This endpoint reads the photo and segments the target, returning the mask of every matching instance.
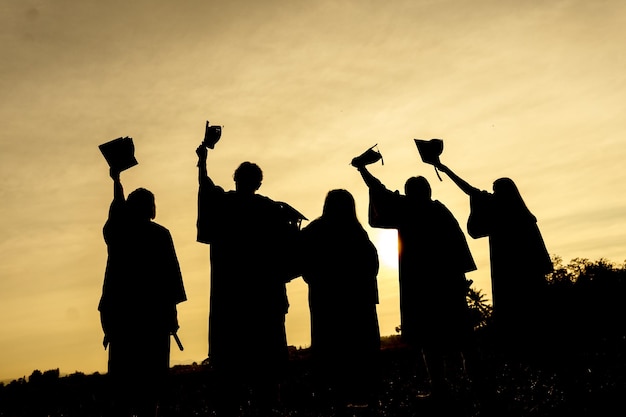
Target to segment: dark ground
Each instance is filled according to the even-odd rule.
[[[338,416],[461,416],[495,416],[499,417],[520,416],[626,416],[626,342],[622,340],[597,344],[593,349],[563,346],[531,362],[507,359],[484,348],[476,356],[470,369],[470,379],[459,374],[451,379],[442,395],[423,398],[418,395],[411,369],[411,357],[408,350],[392,337],[386,339],[382,353],[382,381],[378,402],[369,408],[334,409],[321,407],[314,400],[311,387],[310,362],[307,349],[292,350],[288,373],[282,388],[282,406],[276,416],[329,417]],[[37,371],[27,379],[22,379],[0,386],[0,416],[22,417],[101,416],[108,403],[106,388],[106,375],[77,373],[61,377],[54,370],[41,373]],[[211,369],[207,365],[195,364],[173,367],[168,395],[161,408],[161,416],[211,416],[213,411],[213,381]],[[252,415],[243,405],[242,416]]]

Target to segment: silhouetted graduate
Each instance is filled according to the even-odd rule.
[[[519,352],[528,349],[541,349],[541,340],[535,340],[541,324],[541,311],[546,284],[545,275],[553,270],[553,265],[538,226],[536,218],[527,207],[515,183],[509,178],[500,178],[493,182],[493,193],[482,191],[468,183],[443,164],[438,164],[437,168],[448,175],[460,189],[469,195],[471,211],[467,226],[469,234],[474,238],[489,237],[489,241],[494,321],[502,342],[507,344],[512,349]]]
[[[115,167],[110,171],[114,184],[114,197],[103,231],[108,251],[108,256],[101,299],[98,307],[105,336],[104,345],[109,350],[108,373],[120,407],[126,408],[127,414],[132,409],[136,415],[155,415],[157,401],[169,369],[170,345],[170,336],[178,330],[177,304],[186,300],[182,277],[172,238],[168,229],[152,221],[156,214],[154,195],[143,187],[135,190],[125,199],[119,172]],[[122,410],[116,409],[117,415],[124,415]]]
[[[378,301],[377,278],[379,263],[377,251],[357,217],[354,198],[347,190],[337,189],[329,192],[325,200],[322,215],[302,230],[301,237],[302,276],[309,286],[309,302],[311,322],[311,349],[314,362],[313,371],[317,380],[316,397],[331,401],[328,405],[341,406],[352,404],[366,405],[373,401],[379,374],[378,366],[380,345],[380,336],[376,308]]]
[[[288,357],[285,330],[285,317],[288,307],[285,283],[301,274],[294,269],[294,243],[303,216],[288,205],[257,194],[263,178],[262,170],[254,163],[244,162],[234,172],[235,191],[226,191],[215,184],[208,175],[206,165],[207,147],[204,143],[197,148],[199,175],[197,238],[200,242],[210,244],[211,274],[209,332],[209,362],[221,378],[220,386],[225,392],[217,395],[219,400],[232,402],[222,407],[237,407],[234,390],[244,384],[251,385],[261,408],[271,407],[277,401],[278,387]]]
[[[410,177],[405,184],[405,195],[389,190],[369,172],[365,165],[355,164],[370,190],[369,224],[373,227],[397,229],[399,242],[399,270],[400,292],[401,332],[403,340],[416,349],[418,355],[423,351],[435,391],[443,381],[443,369],[446,356],[459,356],[470,331],[466,293],[467,287],[465,273],[477,269],[463,233],[450,211],[440,201],[432,200],[430,185],[424,177]]]

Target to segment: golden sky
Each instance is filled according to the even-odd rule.
[[[205,121],[225,126],[222,138],[209,156],[209,173],[223,188],[233,188],[232,172],[244,159],[258,163],[266,175],[260,193],[291,204],[311,219],[319,216],[327,190],[344,187],[354,193],[361,222],[367,223],[367,190],[356,170],[349,166],[350,159],[376,143],[385,160],[370,169],[391,189],[401,189],[408,176],[425,175],[431,183],[434,197],[447,205],[463,226],[468,216],[468,198],[446,178],[440,183],[432,167],[421,163],[412,139],[443,138],[443,161],[474,186],[490,190],[494,179],[508,175],[516,181],[529,208],[537,217],[549,251],[567,261],[575,257],[604,258],[621,263],[626,259],[626,138],[626,27],[626,3],[620,0],[501,0],[285,1],[139,0],[135,1],[3,0],[0,4],[0,271],[0,380],[29,376],[32,371],[60,368],[61,373],[107,371],[97,308],[107,254],[101,231],[113,193],[107,166],[97,145],[121,136],[133,137],[139,164],[121,175],[127,193],[142,185],[156,193],[158,222],[172,231],[189,300],[179,306],[180,334],[186,351],[172,350],[172,364],[198,362],[206,358],[209,276],[208,246],[195,242],[196,148],[202,138]],[[309,345],[307,288],[300,278],[288,285],[291,307],[287,322],[289,344]],[[397,273],[391,261],[379,273],[381,334],[392,334],[399,323]],[[467,275],[490,297],[487,240],[468,240],[480,270]],[[394,234],[367,228],[385,261]]]

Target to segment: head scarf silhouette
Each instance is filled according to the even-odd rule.
[[[505,213],[509,217],[521,220],[527,220],[533,222],[537,222],[536,218],[527,207],[515,183],[509,178],[505,177],[494,180],[493,187],[493,194],[496,206],[500,208],[499,213]]]
[[[355,201],[351,193],[344,189],[336,189],[328,192],[324,204],[322,215],[322,217],[330,221],[340,223],[352,223],[357,222],[357,218],[355,205]]]

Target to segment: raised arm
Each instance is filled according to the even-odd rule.
[[[123,187],[120,178],[120,171],[112,168],[110,171],[110,176],[113,180],[113,186],[114,196],[109,208],[108,217],[103,228],[103,234],[105,241],[107,244],[123,238],[122,232],[125,216],[125,199]]]
[[[213,186],[214,184],[208,175],[207,166],[207,160],[208,150],[204,144],[202,144],[196,149],[196,153],[198,157],[198,161],[197,165],[198,169],[198,181],[200,185],[206,185]]]
[[[404,197],[400,195],[398,191],[393,192],[388,189],[380,180],[373,176],[365,166],[361,164],[353,164],[358,170],[369,189],[369,197],[368,220],[370,226],[380,228],[397,228],[399,224],[398,210],[400,210],[401,202]]]
[[[207,174],[207,155],[208,151],[205,145],[201,144],[196,150],[198,157],[198,178],[197,213],[196,223],[197,233],[197,241],[203,243],[210,244],[214,236],[215,222],[216,224],[214,206],[219,198],[218,196],[224,193],[220,187],[216,187],[214,183]]]
[[[370,188],[384,188],[384,186],[379,179],[378,179],[372,175],[366,167],[365,165],[360,165],[362,166],[356,166],[357,169],[361,175],[366,185]]]
[[[109,213],[109,218],[115,217],[122,211],[125,200],[124,192],[123,187],[121,183],[120,176],[120,171],[112,168],[110,170],[110,176],[113,180],[113,200],[110,206]]]
[[[454,173],[453,171],[446,166],[440,163],[436,165],[437,169],[447,174],[458,187],[464,192],[469,195],[480,191],[478,188],[474,187]]]
[[[206,164],[208,152],[207,148],[202,144],[196,148],[196,152],[198,159],[197,168],[198,166],[198,180],[200,184],[208,176]]]
[[[124,200],[124,196],[123,187],[121,183],[120,176],[120,172],[112,168],[110,170],[110,175],[114,182],[114,201]]]

